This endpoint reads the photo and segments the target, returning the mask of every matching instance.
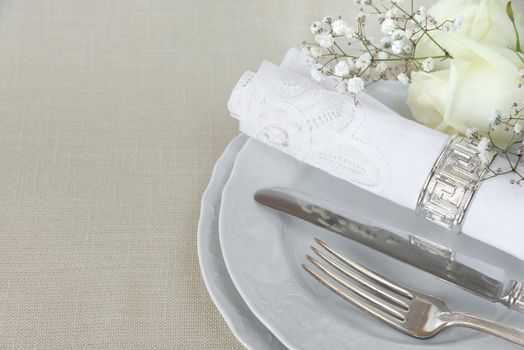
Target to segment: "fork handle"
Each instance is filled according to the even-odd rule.
[[[507,326],[500,323],[476,316],[458,312],[451,312],[445,317],[448,322],[447,326],[459,326],[474,329],[501,338],[524,347],[524,331],[519,329]]]

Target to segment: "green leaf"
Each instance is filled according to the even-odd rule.
[[[509,17],[513,25],[515,31],[516,37],[516,51],[519,52],[523,52],[521,48],[520,42],[520,38],[517,26],[515,21],[515,17],[514,12],[512,6],[512,1],[509,1],[506,6],[506,10]]]

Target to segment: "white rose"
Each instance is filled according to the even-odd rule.
[[[458,20],[455,26],[456,32],[481,43],[507,48],[516,49],[516,37],[514,28],[506,10],[506,6],[509,0],[440,0],[427,11],[440,23],[447,20],[452,21]],[[443,53],[429,38],[424,37],[417,46],[417,56],[427,56],[442,55]],[[517,10],[514,4],[513,9],[519,33],[524,33],[524,19],[521,13]]]
[[[449,69],[429,73],[419,72],[412,77],[412,83],[409,88],[407,102],[415,118],[428,126],[447,132],[464,132],[468,128],[475,128],[485,131],[490,124],[485,113],[491,108],[496,108],[508,114],[513,103],[524,99],[524,90],[518,87],[519,81],[519,72],[524,66],[514,51],[499,47],[484,45],[457,33],[434,31],[435,39],[449,50],[454,59],[449,60],[450,64]]]
[[[515,49],[516,43],[515,31],[507,13],[506,7],[509,0],[440,0],[427,11],[439,21],[450,20],[454,20],[459,17],[460,25],[458,28],[458,32],[469,37],[473,40],[488,44]],[[513,7],[519,32],[522,33],[524,29],[524,23],[522,14],[515,8],[515,4]]]

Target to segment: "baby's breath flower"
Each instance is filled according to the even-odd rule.
[[[426,17],[425,15],[415,14],[413,17],[416,23],[420,25],[421,25],[426,21]]]
[[[312,67],[310,73],[312,78],[317,81],[322,81],[324,78],[324,76],[320,70],[314,67]]]
[[[391,39],[394,40],[402,40],[405,36],[405,32],[401,29],[396,29],[391,32],[390,33]]]
[[[452,27],[452,23],[451,25],[450,22],[446,22],[441,26],[441,30],[447,32],[451,31]]]
[[[310,54],[313,58],[317,58],[318,57],[322,54],[320,47],[314,46],[310,48]]]
[[[320,63],[317,63],[318,66],[321,66],[322,73],[325,77],[326,76],[330,73],[331,73],[332,69],[327,65],[323,65],[322,67]]]
[[[332,34],[326,32],[322,32],[324,33],[317,34],[315,38],[316,42],[321,46],[325,48],[329,48],[333,46],[334,42],[334,38],[333,38]]]
[[[423,7],[421,6],[416,12],[413,17],[415,21],[419,24],[421,24],[425,22],[426,20],[426,12],[425,7]]]
[[[388,10],[385,14],[385,17],[388,18],[392,18],[397,16],[398,12],[396,7],[392,7],[392,8]]]
[[[434,62],[433,58],[429,57],[425,59],[422,64],[422,67],[425,72],[431,72],[434,68]]]
[[[407,84],[409,83],[409,78],[407,74],[406,73],[402,73],[398,75],[397,78],[401,83],[406,85]]]
[[[396,75],[401,71],[406,73],[399,74],[397,78],[405,84],[410,83],[410,74],[416,74],[417,70],[429,72],[433,70],[435,65],[433,58],[443,59],[450,58],[449,54],[443,49],[444,55],[436,56],[432,58],[422,57],[417,57],[416,52],[418,42],[428,31],[443,29],[426,12],[425,8],[421,7],[416,11],[405,10],[396,5],[406,1],[402,0],[353,0],[362,9],[356,16],[356,23],[350,27],[348,23],[340,17],[333,18],[328,16],[311,24],[310,29],[313,34],[316,44],[305,42],[304,54],[314,58],[316,66],[311,72],[312,77],[319,81],[332,75],[342,78],[336,89],[356,93],[363,89],[367,82],[383,79]],[[366,33],[366,27],[369,15],[377,19],[384,37],[375,39]],[[450,26],[454,22],[446,21]],[[390,63],[385,61],[395,61]]]
[[[394,40],[391,47],[393,53],[398,55],[402,53],[404,49],[404,41],[402,40]]]
[[[473,128],[467,128],[465,131],[465,136],[468,138],[472,138],[478,135],[478,130],[476,128],[472,127]]]
[[[333,22],[333,18],[330,16],[326,16],[322,18],[322,23],[327,24],[331,24]]]
[[[310,30],[312,34],[320,34],[322,31],[322,24],[318,21],[314,22],[313,22],[310,27]]]
[[[478,151],[482,153],[487,151],[488,149],[489,144],[490,146],[490,141],[487,137],[483,137],[479,142],[477,146]]]
[[[517,134],[521,133],[523,129],[522,125],[518,123],[516,123],[513,128],[514,133]]]
[[[343,80],[337,84],[336,89],[338,92],[343,93],[347,91],[347,85],[345,81]]]
[[[357,14],[356,19],[356,21],[359,23],[365,23],[367,19],[367,14],[361,11]]]
[[[501,111],[495,108],[491,108],[487,111],[486,115],[488,119],[488,121],[492,124],[497,124],[500,120],[502,116],[502,115]]]
[[[386,18],[382,23],[381,28],[382,33],[390,35],[391,32],[396,28],[394,20],[390,18]]]
[[[386,63],[382,62],[379,62],[375,68],[375,71],[379,74],[380,74],[384,73],[387,69],[387,67]]]
[[[370,65],[372,58],[372,56],[368,53],[370,52],[367,52],[359,56],[355,62],[355,67],[358,69],[360,69],[368,67]]]
[[[404,34],[405,38],[409,40],[410,39],[416,34],[416,29],[414,28],[410,28],[412,29],[407,29]]]
[[[382,37],[380,41],[380,46],[384,48],[388,48],[391,47],[392,42],[391,38],[387,37]]]
[[[484,151],[479,153],[479,157],[480,161],[484,164],[488,164],[490,161],[490,157],[488,152],[486,151]]]
[[[524,80],[524,69],[523,69],[519,71],[519,78],[523,80]]]
[[[453,22],[453,29],[456,31],[460,30],[463,25],[464,21],[464,17],[463,16],[459,16],[455,18]]]
[[[380,51],[377,55],[377,58],[381,60],[385,60],[389,58],[389,54],[388,53],[384,51]]]
[[[354,70],[356,65],[356,59],[352,58],[348,58],[347,61],[349,65],[350,69],[350,70]]]
[[[365,87],[363,79],[359,77],[353,77],[347,81],[347,88],[348,92],[355,94],[356,94],[362,91]]]
[[[333,21],[332,27],[333,33],[336,35],[345,35],[348,27],[346,22],[344,20],[340,19]]]
[[[342,77],[348,74],[350,70],[350,68],[348,62],[345,60],[341,60],[343,61],[338,62],[335,67],[334,70],[335,75]]]
[[[347,27],[347,29],[345,35],[348,39],[351,39],[355,37],[357,33],[357,30],[353,27]]]

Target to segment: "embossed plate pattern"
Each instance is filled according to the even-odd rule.
[[[223,192],[219,224],[220,240],[226,265],[234,283],[249,307],[283,344],[292,349],[381,349],[392,345],[397,349],[420,349],[429,346],[433,349],[491,349],[501,345],[509,350],[513,347],[497,339],[468,330],[454,329],[430,340],[418,340],[399,333],[344,302],[306,275],[300,267],[315,236],[320,238],[349,256],[399,282],[443,299],[454,309],[478,314],[524,328],[524,317],[483,300],[420,271],[372,251],[349,240],[261,206],[252,199],[257,189],[268,186],[289,187],[331,200],[368,216],[379,217],[388,224],[417,233],[440,244],[450,245],[466,254],[493,264],[502,264],[514,278],[523,278],[523,267],[521,261],[463,235],[452,235],[443,230],[437,231],[422,219],[416,217],[413,212],[395,205],[343,181],[297,161],[270,147],[250,139],[238,155],[232,174]]]

